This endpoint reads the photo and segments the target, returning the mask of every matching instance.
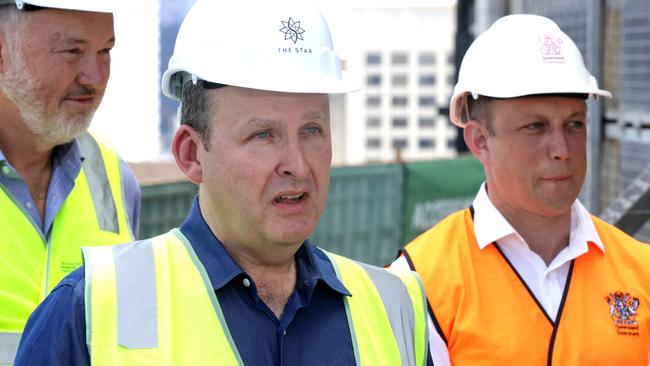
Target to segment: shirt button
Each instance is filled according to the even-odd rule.
[[[32,209],[32,207],[33,207],[31,202],[26,202],[26,205],[27,209]]]
[[[305,280],[304,283],[305,286],[309,287],[311,283],[310,280]]]
[[[285,329],[283,332],[283,336],[286,336],[286,332],[287,333]]]
[[[250,288],[250,280],[248,278],[244,278],[243,281],[242,280],[244,286],[248,288],[249,286]]]

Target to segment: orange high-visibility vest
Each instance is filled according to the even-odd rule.
[[[406,246],[405,253],[410,264],[422,277],[433,321],[447,345],[452,364],[463,365],[647,365],[650,349],[650,245],[643,244],[614,227],[594,217],[593,221],[605,248],[604,254],[590,243],[591,250],[572,261],[563,297],[555,322],[551,320],[501,252],[495,243],[481,250],[476,241],[470,209],[454,213]]]

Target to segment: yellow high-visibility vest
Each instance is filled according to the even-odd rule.
[[[181,232],[176,229],[157,237],[123,246],[84,248],[86,288],[86,307],[87,341],[92,365],[242,365],[242,360],[232,338],[219,303],[205,269],[197,257],[191,245]],[[412,271],[393,272],[360,263],[331,253],[327,253],[335,268],[338,277],[352,295],[344,300],[357,365],[425,365],[428,354],[425,297],[419,277]]]
[[[11,193],[0,184],[0,229],[2,236],[0,243],[0,364],[12,364],[22,331],[30,314],[60,280],[82,264],[81,246],[118,244],[132,241],[133,237],[123,202],[119,161],[116,153],[105,144],[85,133],[77,139],[85,157],[73,188],[54,219],[50,234],[45,238],[38,226]]]

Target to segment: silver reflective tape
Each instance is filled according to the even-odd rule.
[[[113,247],[114,261],[115,261],[117,308],[117,338],[118,344],[127,348],[158,348],[157,312],[156,279],[152,244],[151,239]]]
[[[378,291],[383,303],[391,325],[396,342],[400,352],[401,360],[402,365],[416,366],[415,347],[413,336],[414,334],[415,321],[413,305],[407,289],[404,283],[396,276],[384,269],[357,262],[367,273],[373,282]]]
[[[82,164],[82,168],[86,176],[89,188],[93,201],[100,229],[106,231],[115,233],[119,233],[119,227],[116,208],[101,152],[97,143],[87,132],[76,139],[79,142],[84,160]]]
[[[11,365],[14,361],[18,347],[21,336],[21,333],[0,333],[0,365]]]

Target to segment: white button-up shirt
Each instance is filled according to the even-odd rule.
[[[478,246],[482,249],[496,242],[505,256],[512,265],[551,319],[555,321],[561,301],[566,282],[571,261],[576,258],[591,250],[605,250],[588,211],[577,199],[571,208],[571,221],[569,241],[568,245],[558,253],[551,263],[547,266],[541,257],[530,249],[528,245],[490,200],[484,183],[473,202],[474,214],[474,229]],[[435,328],[431,319],[428,319],[429,329],[430,350],[434,364],[438,366],[450,364],[447,347]],[[407,261],[404,257],[399,257],[391,266],[409,268]],[[647,364],[650,366],[650,356]],[[591,248],[588,243],[594,244]]]

